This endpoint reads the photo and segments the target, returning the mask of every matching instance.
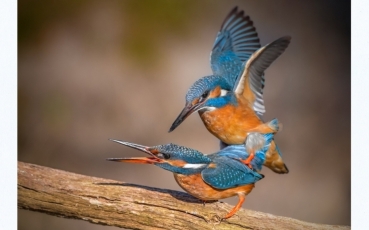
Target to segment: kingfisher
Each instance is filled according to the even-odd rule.
[[[211,54],[210,61],[213,75],[203,77],[196,81],[189,89],[186,95],[186,103],[184,108],[170,128],[169,133],[177,127],[191,114],[198,111],[200,117],[208,131],[221,140],[221,146],[244,144],[249,133],[264,133],[275,132],[267,124],[263,122],[262,117],[265,112],[263,96],[263,91],[265,79],[264,72],[270,65],[273,61],[279,57],[289,45],[291,37],[287,36],[282,37],[265,46],[260,48],[259,39],[252,22],[248,16],[243,16],[243,11],[239,12],[234,8],[226,18],[221,27],[215,40]],[[273,139],[271,146],[266,155],[265,166],[277,173],[288,173],[288,169],[282,159],[280,151]]]
[[[263,144],[261,147],[251,139],[247,138],[246,145],[230,145],[215,153],[206,155],[198,151],[184,146],[180,146],[172,143],[150,147],[118,140],[110,139],[115,142],[141,151],[147,153],[149,157],[113,158],[107,158],[110,161],[145,164],[151,164],[172,172],[176,181],[180,187],[188,193],[204,202],[218,200],[238,195],[239,199],[238,202],[221,220],[230,218],[240,209],[245,200],[246,195],[250,193],[254,187],[255,183],[265,177],[256,170],[260,170],[265,160],[265,155],[270,146],[273,137],[273,133],[264,134],[256,133],[252,133],[252,135],[260,135],[263,140]],[[252,148],[257,149],[255,155],[251,162],[253,170],[240,161],[248,157],[247,148]]]

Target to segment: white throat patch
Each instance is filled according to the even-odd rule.
[[[221,89],[221,90],[220,96],[224,96],[230,91],[223,89]]]
[[[207,165],[208,164],[192,164],[188,163],[184,165],[183,168],[193,168],[194,169],[203,167]]]
[[[201,112],[212,111],[216,109],[216,107],[203,107],[197,110],[197,111]]]

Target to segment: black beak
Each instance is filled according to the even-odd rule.
[[[202,104],[203,103],[199,104],[200,103],[193,105],[190,103],[188,103],[181,112],[172,125],[169,130],[169,132],[171,132],[181,124],[185,119],[199,108]]]
[[[146,153],[150,155],[150,157],[138,157],[118,158],[107,158],[106,160],[111,161],[122,162],[133,163],[148,164],[152,164],[161,163],[164,161],[158,157],[157,154],[158,152],[152,149],[150,149],[150,147],[123,141],[111,139],[108,140],[110,140],[117,143],[139,150]]]
[[[157,156],[152,153],[149,149],[151,149],[147,146],[145,146],[133,143],[112,139],[108,139],[111,141],[127,146],[132,148],[135,149],[139,150],[148,154],[153,157],[157,158]]]

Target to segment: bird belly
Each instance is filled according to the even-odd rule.
[[[226,106],[211,111],[207,111],[200,114],[201,119],[208,130],[211,133],[226,144],[244,144],[246,137],[248,132],[259,126],[262,122],[257,116],[254,111],[251,110],[246,107],[242,107],[240,106],[236,107],[232,105],[226,105]]]
[[[234,196],[240,193],[244,193],[246,196],[254,188],[254,184],[249,184],[236,187],[228,189],[217,189],[205,183],[202,179],[201,174],[186,175],[180,174],[174,174],[175,179],[179,186],[188,193],[197,198],[203,200],[217,200],[226,198]]]

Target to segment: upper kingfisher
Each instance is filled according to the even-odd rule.
[[[267,124],[263,123],[262,116],[265,112],[263,97],[263,91],[265,79],[264,72],[271,63],[282,54],[289,44],[291,37],[287,36],[280,38],[269,44],[261,48],[258,36],[252,22],[248,16],[244,16],[242,11],[238,12],[237,7],[232,10],[223,23],[214,43],[210,58],[213,75],[203,77],[196,81],[189,89],[186,95],[186,104],[184,108],[172,125],[169,132],[173,131],[177,127],[191,114],[198,111],[201,118],[207,129],[220,140],[222,144],[228,145],[233,144],[244,144],[248,133],[255,132],[265,133],[272,132],[276,132]],[[265,166],[278,173],[288,173],[288,169],[282,159],[278,147],[273,140],[271,146],[266,155]],[[251,153],[249,161],[255,153]]]
[[[258,173],[255,169],[260,170],[265,160],[265,154],[270,145],[273,138],[273,133],[266,134],[254,133],[251,135],[262,135],[258,139],[263,139],[263,144],[261,147],[251,139],[247,138],[246,145],[231,145],[213,154],[206,155],[196,150],[174,144],[159,145],[151,147],[136,144],[117,140],[110,140],[141,151],[149,154],[149,157],[117,158],[108,158],[107,160],[112,161],[132,163],[153,164],[174,173],[174,178],[180,187],[193,196],[203,201],[209,201],[227,198],[238,195],[239,200],[236,206],[226,215],[222,219],[226,219],[231,217],[239,210],[243,203],[246,195],[250,193],[257,181],[261,180],[264,176]],[[253,169],[251,169],[240,161],[247,158],[248,154],[246,148],[256,149],[255,156],[251,162]]]

